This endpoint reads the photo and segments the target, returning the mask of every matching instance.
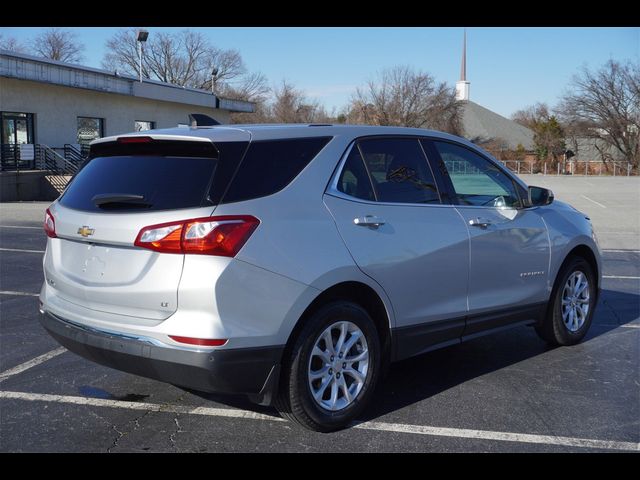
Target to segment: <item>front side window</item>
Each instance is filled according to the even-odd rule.
[[[418,140],[407,138],[387,138],[362,139],[358,144],[373,186],[377,201],[395,203],[420,203],[427,204],[440,203],[440,196],[426,157]]]
[[[104,123],[102,118],[82,117],[77,117],[77,143],[81,145],[88,145],[91,141],[104,136]]]
[[[463,146],[445,142],[434,141],[433,142],[445,165],[459,203],[465,205],[499,207],[521,207],[521,202],[513,181],[493,163]]]

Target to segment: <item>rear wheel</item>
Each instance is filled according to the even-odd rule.
[[[560,272],[553,290],[547,314],[541,325],[536,327],[537,334],[544,340],[553,345],[572,345],[581,341],[590,327],[595,308],[595,304],[597,296],[595,275],[590,264],[580,257],[573,257],[566,264]]]
[[[282,415],[311,430],[327,432],[344,428],[360,414],[372,396],[379,376],[381,361],[379,337],[374,323],[366,311],[358,305],[350,302],[341,301],[332,303],[322,308],[310,317],[297,337],[286,362],[281,389],[275,405]]]

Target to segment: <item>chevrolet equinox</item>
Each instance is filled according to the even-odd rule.
[[[89,156],[61,196],[46,211],[44,227],[48,240],[43,263],[45,280],[40,295],[41,323],[67,349],[102,365],[199,391],[244,394],[259,404],[275,406],[282,415],[312,430],[331,431],[345,427],[365,409],[387,364],[509,327],[531,324],[542,339],[558,346],[578,343],[589,329],[598,296],[601,274],[600,253],[590,220],[543,188],[526,185],[485,151],[460,137],[424,129],[328,125],[240,125],[163,129],[98,139],[91,144]]]

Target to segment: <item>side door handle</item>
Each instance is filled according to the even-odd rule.
[[[479,227],[484,229],[491,225],[493,223],[489,220],[480,218],[477,218],[469,220],[469,225],[472,226]]]
[[[385,224],[384,220],[378,217],[370,215],[366,215],[363,217],[358,217],[353,220],[355,225],[369,227],[377,228],[380,226]]]

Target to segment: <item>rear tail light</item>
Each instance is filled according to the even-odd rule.
[[[55,229],[55,219],[48,208],[45,213],[44,224],[44,230],[47,236],[51,238],[55,238],[57,237]]]
[[[258,219],[252,216],[242,215],[238,216],[224,216],[206,217],[148,226],[140,231],[134,243],[136,246],[164,253],[199,254],[232,257],[236,255],[260,223]]]

